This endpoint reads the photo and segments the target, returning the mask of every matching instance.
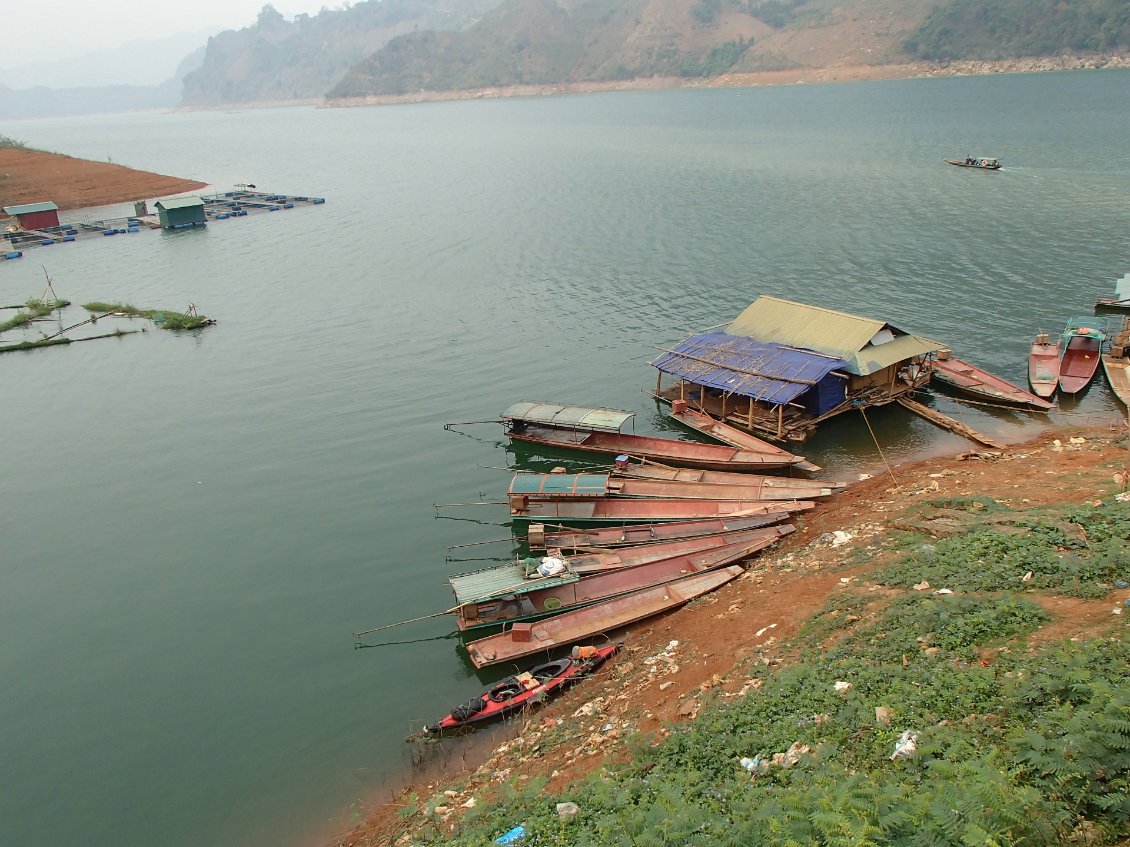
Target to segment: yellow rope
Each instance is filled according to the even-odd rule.
[[[897,484],[897,480],[890,465],[885,456],[866,414],[865,410],[861,405],[860,411],[877,448],[879,454],[883,461],[885,466],[893,481]]]

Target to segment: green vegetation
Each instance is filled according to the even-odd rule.
[[[1010,514],[991,501],[947,501],[934,510],[969,514],[974,529],[937,542],[932,552],[914,548],[880,574],[892,585],[927,564],[952,583],[970,581],[980,569],[979,594],[839,593],[801,632],[798,660],[778,670],[757,663],[750,672],[761,684],[740,700],[706,702],[697,719],[661,741],[640,736],[630,740],[633,760],[605,768],[555,796],[539,781],[508,783],[498,801],[471,809],[451,834],[421,819],[411,843],[486,845],[519,823],[526,828],[525,845],[903,845],[1007,845],[1110,844],[1130,836],[1130,651],[1114,618],[1107,636],[1029,649],[1022,639],[1048,618],[1040,606],[1004,588],[1097,592],[1099,578],[1127,573],[1114,552],[1127,541],[1130,515],[1125,505],[1047,510],[1042,515]],[[574,801],[581,811],[571,820],[557,816],[555,803]],[[1041,573],[1040,583],[1011,578],[1030,569]],[[915,747],[896,756],[901,741]]]
[[[1090,53],[1130,49],[1130,4],[1124,0],[987,0],[951,0],[937,8],[905,42],[905,50],[920,58],[930,60],[978,59],[987,60],[1026,56],[1053,55],[1066,51]]]
[[[23,142],[0,133],[0,148],[11,148],[23,150],[29,150],[31,149]]]
[[[44,317],[56,310],[70,305],[70,301],[64,300],[45,301],[31,298],[25,302],[26,312],[22,311],[6,321],[0,322],[0,333],[19,327],[25,326],[36,319]]]
[[[739,38],[713,47],[706,55],[701,58],[688,57],[683,59],[679,69],[679,75],[689,77],[709,77],[718,75],[727,71],[738,61],[753,42],[752,38],[747,41]]]
[[[783,28],[795,22],[799,17],[798,8],[804,5],[808,0],[764,0],[760,2],[750,0],[748,6],[750,15],[777,29]]]
[[[1055,516],[1016,516],[989,526],[974,526],[965,532],[927,544],[920,544],[905,557],[874,574],[876,582],[905,589],[924,580],[936,588],[946,587],[959,592],[1048,590],[1079,597],[1102,597],[1117,579],[1130,579],[1130,505],[1117,503],[1108,506],[1075,508]]]
[[[169,310],[151,309],[140,309],[128,304],[113,304],[101,302],[92,302],[83,305],[83,308],[93,313],[112,314],[141,317],[150,319],[156,324],[166,329],[176,330],[195,329],[212,324],[214,321],[204,316],[182,313]]]

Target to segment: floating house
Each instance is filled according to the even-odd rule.
[[[945,345],[897,329],[888,322],[762,295],[723,330],[690,337],[652,362],[659,371],[655,394],[661,400],[682,400],[732,425],[779,439],[804,440],[822,421],[849,410],[892,402],[930,382],[933,354]]]
[[[183,197],[159,200],[155,204],[162,229],[177,229],[206,225],[205,203],[200,197]]]
[[[57,204],[50,201],[3,207],[3,212],[16,219],[18,227],[25,230],[39,230],[60,226]]]

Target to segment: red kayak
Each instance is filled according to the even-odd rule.
[[[425,728],[423,734],[436,735],[477,726],[488,721],[514,713],[529,704],[542,701],[552,694],[588,676],[621,648],[620,643],[611,643],[601,647],[574,647],[573,652],[576,658],[569,657],[537,665],[522,673],[503,679],[473,699],[455,708],[438,722]]]

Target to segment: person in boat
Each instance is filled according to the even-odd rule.
[[[971,165],[975,163],[975,161],[971,155],[967,153],[965,160],[965,165]]]

